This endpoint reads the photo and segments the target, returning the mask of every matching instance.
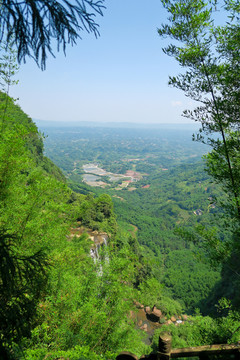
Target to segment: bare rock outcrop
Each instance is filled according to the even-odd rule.
[[[145,308],[146,314],[146,315],[148,319],[149,320],[153,322],[159,322],[160,318],[162,314],[161,310],[157,309],[155,305],[154,305],[152,309],[148,306]]]

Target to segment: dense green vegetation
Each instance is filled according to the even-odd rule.
[[[113,210],[113,203],[110,196],[100,191],[96,194],[87,186],[83,188],[87,195],[74,192],[66,185],[66,181],[60,170],[43,155],[43,146],[42,137],[34,124],[11,99],[2,94],[1,99],[2,118],[1,149],[1,310],[1,352],[5,358],[21,358],[40,359],[47,355],[54,359],[60,356],[73,358],[115,358],[115,354],[122,350],[129,350],[140,355],[151,351],[142,341],[144,333],[136,329],[134,321],[129,317],[129,310],[135,309],[133,300],[137,299],[144,304],[152,306],[157,303],[167,317],[182,312],[186,305],[181,298],[182,306],[169,296],[178,297],[169,284],[169,291],[164,291],[163,284],[167,276],[163,270],[161,246],[157,250],[157,243],[151,247],[144,238],[146,234],[142,232],[141,246],[136,238],[132,218],[125,219],[124,209],[118,209],[123,214],[118,226]],[[79,226],[109,233],[108,248],[101,247],[99,260],[95,263],[90,256],[92,242],[84,231],[81,236],[71,236],[71,231]],[[147,190],[139,187],[137,192],[130,192],[122,190],[121,194],[136,195]],[[172,240],[172,245],[163,246],[163,250],[176,248]],[[126,203],[117,198],[112,198],[121,204]],[[72,185],[81,191],[81,184]],[[177,248],[182,249],[180,238]],[[172,231],[172,237],[178,238]]]
[[[146,305],[157,305],[166,317],[187,312],[192,315],[197,307],[206,313],[213,308],[217,297],[230,295],[230,288],[219,291],[220,268],[213,270],[206,261],[208,249],[204,242],[196,245],[193,241],[189,241],[190,233],[197,223],[199,232],[218,218],[218,227],[224,239],[229,237],[229,229],[225,229],[220,210],[214,203],[215,196],[221,196],[220,190],[212,184],[198,159],[182,159],[178,164],[173,157],[166,172],[160,167],[155,167],[134,184],[135,190],[91,187],[72,178],[70,183],[75,192],[68,187],[61,171],[44,156],[42,138],[33,122],[9,99],[6,109],[6,96],[0,95],[4,114],[3,130],[1,136],[1,261],[1,350],[6,358],[21,358],[25,354],[26,359],[40,359],[47,355],[53,359],[59,357],[75,359],[114,358],[118,351],[128,350],[140,355],[148,352],[155,347],[157,331],[151,348],[143,344],[144,333],[136,329],[134,321],[129,316],[130,310],[134,310],[134,299]],[[238,336],[238,312],[227,302],[222,302],[219,312],[226,318],[195,317],[183,327],[169,326],[175,338],[174,346],[186,346],[214,342],[235,340]],[[101,247],[99,261],[94,261],[90,256],[92,241],[84,230],[81,236],[73,236],[72,229],[80,227],[97,231],[104,231],[110,236],[107,247]],[[144,139],[143,144],[150,154],[149,139]],[[199,334],[199,327],[209,335],[202,338]],[[102,152],[102,158],[106,152],[108,158],[112,156],[109,148]],[[80,129],[86,140],[89,129]],[[159,162],[164,150],[158,157],[155,152],[155,161]],[[187,149],[179,145],[179,150],[188,153]],[[47,142],[47,151],[51,151],[51,145]],[[124,134],[120,141],[124,148]],[[138,163],[144,169],[144,160]],[[135,170],[136,164],[132,163],[130,168]],[[107,129],[108,134],[117,130]],[[65,147],[62,139],[60,150]],[[54,131],[50,142],[54,143]],[[90,141],[87,146],[91,153]],[[193,213],[200,208],[200,213]]]
[[[119,351],[128,350],[140,355],[156,349],[159,332],[167,331],[172,333],[174,347],[239,341],[240,332],[239,321],[239,221],[240,217],[239,168],[239,3],[231,0],[224,1],[224,9],[229,12],[232,22],[222,26],[214,26],[214,11],[210,3],[194,0],[165,0],[163,5],[169,13],[168,23],[159,28],[159,34],[179,41],[165,48],[163,52],[174,57],[187,72],[170,78],[169,82],[201,105],[193,111],[185,111],[184,116],[201,122],[202,127],[195,138],[210,147],[204,148],[187,141],[189,133],[183,129],[176,132],[168,129],[129,129],[80,127],[76,129],[51,129],[45,151],[62,170],[44,155],[43,138],[30,118],[4,93],[0,93],[0,352],[1,359],[114,359]],[[23,28],[17,42],[19,61],[32,51],[37,62],[40,48],[42,65],[45,66],[45,50],[51,51],[50,43],[36,43],[35,35],[25,39],[31,29],[22,16],[21,4],[17,4]],[[143,305],[155,306],[161,310],[153,336],[146,336],[135,319]],[[0,64],[1,76],[8,92],[14,70],[14,57],[5,56]],[[10,22],[9,7],[2,20],[7,30],[6,38],[9,44],[12,33],[18,34],[19,27]],[[87,163],[96,163],[88,167],[89,175],[102,176],[102,182],[85,180],[83,166]],[[79,31],[75,16],[82,17],[82,8],[68,6]],[[86,12],[88,28],[96,33],[96,25]],[[102,2],[86,2],[101,14]],[[71,22],[64,25],[72,40],[78,35],[72,31]],[[58,43],[65,39],[65,31],[59,39],[59,29],[53,21]],[[204,156],[204,163],[199,159],[205,151],[211,151]],[[176,319],[185,321],[177,326]],[[115,174],[125,174],[125,179]],[[26,48],[21,46],[26,39]],[[2,10],[7,7],[3,1]]]
[[[179,63],[183,70],[181,74],[169,77],[169,84],[183,91],[188,97],[197,102],[197,107],[193,110],[185,110],[183,115],[188,118],[200,122],[200,128],[196,138],[200,142],[210,144],[210,151],[205,157],[206,170],[214,182],[218,184],[224,196],[216,196],[218,205],[222,208],[223,212],[219,222],[223,221],[223,226],[207,226],[197,229],[195,236],[196,242],[203,244],[208,251],[211,262],[221,264],[222,268],[222,277],[217,296],[225,294],[238,309],[237,295],[239,286],[239,266],[236,260],[239,254],[240,189],[239,184],[239,112],[240,108],[239,97],[239,51],[240,25],[239,20],[240,6],[238,1],[216,1],[213,7],[211,2],[188,0],[174,1],[168,0],[162,2],[169,15],[167,21],[159,30],[159,35],[164,38],[168,37],[172,41],[163,50],[165,54],[172,57]],[[218,14],[219,10],[232,21],[218,24]]]
[[[2,128],[0,145],[1,161],[0,173],[1,183],[0,193],[1,197],[0,217],[1,235],[0,301],[1,305],[0,315],[1,349],[2,358],[21,358],[25,351],[25,357],[31,359],[44,357],[50,350],[53,358],[62,355],[87,358],[98,358],[98,354],[110,354],[120,350],[128,344],[135,352],[144,351],[140,336],[134,328],[134,324],[127,316],[136,296],[136,282],[140,280],[136,270],[143,267],[137,255],[131,252],[131,246],[127,235],[116,231],[116,222],[111,199],[107,194],[96,197],[75,194],[68,188],[59,169],[44,157],[42,151],[43,147],[42,138],[33,122],[7,97],[1,94]],[[107,232],[111,237],[106,255],[100,253],[100,259],[96,262],[89,256],[93,244],[85,232],[79,237],[70,235],[70,229],[80,225]]]
[[[98,194],[98,196],[107,193],[112,197],[118,225],[117,233],[123,232],[131,235],[127,244],[131,246],[131,253],[136,255],[139,262],[136,266],[137,274],[133,284],[138,291],[138,300],[144,304],[157,305],[166,314],[171,315],[186,312],[194,315],[185,327],[167,326],[167,331],[171,331],[174,337],[174,346],[177,347],[238,340],[238,311],[232,309],[231,304],[223,301],[216,307],[218,301],[221,297],[238,298],[232,292],[228,276],[234,277],[233,269],[229,268],[226,276],[224,288],[218,257],[227,250],[225,246],[231,234],[230,229],[226,227],[224,213],[216,202],[216,198],[224,199],[224,195],[220,188],[211,182],[209,176],[204,170],[204,165],[197,156],[178,160],[178,151],[191,155],[189,150],[193,144],[179,141],[179,146],[173,159],[168,159],[168,170],[163,171],[161,166],[152,166],[150,171],[146,159],[130,161],[127,170],[135,170],[138,165],[144,174],[142,178],[133,184],[135,190],[131,189],[132,184],[124,189],[116,190],[115,185],[110,182],[108,187],[91,187],[81,181],[83,173],[79,166],[78,174],[68,168],[64,169],[66,149],[69,161],[76,162],[79,153],[75,143],[83,139],[87,145],[85,153],[80,152],[81,164],[92,162],[97,163],[102,168],[110,170],[115,154],[115,146],[112,152],[108,142],[114,137],[118,147],[119,160],[115,163],[114,172],[120,173],[126,158],[131,158],[125,149],[127,140],[122,129],[95,128],[95,138],[93,129],[86,127],[79,127],[74,129],[64,128],[65,140],[62,134],[63,129],[50,129],[51,138],[46,138],[46,152],[54,158],[68,176],[72,189],[81,194]],[[148,149],[148,155],[152,162],[151,149],[152,138],[144,135],[146,130],[138,130],[138,136],[141,136],[143,149]],[[155,152],[154,161],[160,164],[169,147],[160,145]],[[217,232],[221,232],[223,248],[215,252],[214,236]],[[212,228],[212,239],[208,236],[211,247],[204,241],[204,232],[208,233]],[[152,347],[156,348],[158,331],[156,331]],[[141,151],[140,145],[134,156],[139,159]],[[199,311],[205,314],[213,314],[214,318],[199,315]],[[102,143],[100,152],[96,150],[96,142]],[[124,241],[121,235],[116,242],[121,245]],[[135,129],[128,129],[127,133],[135,134]],[[169,133],[174,139],[175,133],[173,128]],[[161,129],[153,132],[160,137]],[[104,140],[107,136],[106,149]],[[213,266],[210,266],[209,255]],[[101,161],[98,156],[101,152]],[[237,276],[235,287],[237,289]],[[149,171],[146,171],[145,164]]]
[[[195,224],[209,224],[211,220],[218,211],[211,202],[214,197],[218,192],[217,188],[211,184],[208,176],[204,171],[203,165],[199,160],[199,156],[192,156],[192,149],[191,132],[182,130],[182,137],[178,136],[179,130],[162,128],[151,130],[130,128],[127,132],[116,128],[95,128],[80,127],[73,129],[49,129],[50,134],[46,141],[46,151],[58,164],[68,176],[71,181],[71,187],[79,193],[92,192],[99,194],[107,193],[112,196],[119,226],[127,231],[138,239],[148,257],[151,264],[151,271],[160,284],[164,284],[167,292],[175,299],[180,301],[185,311],[192,312],[196,307],[200,307],[202,312],[207,312],[209,306],[206,307],[203,300],[208,296],[219,278],[219,270],[212,270],[207,263],[197,263],[194,254],[200,250],[176,233],[176,228],[184,226],[190,228]],[[119,173],[129,170],[140,170],[144,177],[125,188],[116,190],[116,184],[109,182],[109,186],[103,188],[97,187],[93,188],[83,183],[81,179],[83,171],[79,166],[91,162],[98,163],[100,167]],[[70,163],[79,163],[77,171],[65,167],[65,154]],[[199,145],[199,148],[203,154],[205,147]],[[80,151],[82,146],[86,146],[86,152]],[[200,216],[193,213],[200,209]],[[168,165],[168,170],[161,170]],[[133,136],[132,142],[128,139]],[[135,190],[130,191],[133,185]],[[122,168],[127,163],[127,168]],[[178,270],[181,263],[181,271]],[[150,184],[148,188],[143,187]]]

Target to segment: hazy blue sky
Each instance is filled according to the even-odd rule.
[[[21,65],[18,75],[19,84],[11,89],[10,95],[19,98],[19,103],[23,110],[34,119],[61,121],[99,121],[110,122],[171,123],[188,122],[181,115],[182,110],[190,106],[190,102],[180,91],[167,87],[168,75],[176,74],[180,71],[176,63],[162,52],[163,43],[156,30],[165,20],[167,15],[161,4],[160,0],[106,0],[106,9],[103,16],[96,19],[100,26],[101,37],[96,40],[93,34],[82,33],[82,38],[75,47],[68,47],[66,57],[61,53],[57,53],[55,58],[48,57],[46,70],[42,72],[32,60],[28,59],[26,64]]]

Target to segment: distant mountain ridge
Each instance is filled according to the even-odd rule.
[[[118,128],[136,128],[165,129],[172,130],[170,129],[177,130],[175,129],[182,130],[189,130],[194,131],[198,130],[199,126],[194,123],[195,122],[189,123],[145,123],[123,122],[102,122],[82,121],[78,122],[72,121],[52,121],[36,119],[33,119],[39,128],[47,128],[52,127],[56,128],[69,127],[95,127]]]

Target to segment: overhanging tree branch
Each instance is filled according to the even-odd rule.
[[[25,61],[26,57],[30,56],[44,69],[46,65],[47,54],[55,55],[51,47],[55,43],[58,51],[61,47],[65,54],[67,44],[75,44],[82,31],[92,32],[96,37],[99,36],[98,25],[94,19],[97,14],[103,15],[104,0],[77,0],[71,1],[63,0],[59,1],[53,0],[27,0],[23,1],[17,0],[0,0],[0,43],[5,39],[8,41],[13,40],[17,48],[17,56],[19,63]]]

